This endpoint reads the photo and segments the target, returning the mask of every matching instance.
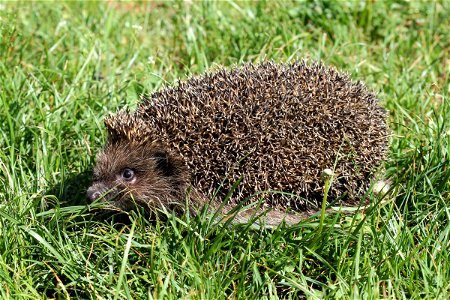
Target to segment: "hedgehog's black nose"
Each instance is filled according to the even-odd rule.
[[[94,187],[90,187],[87,191],[87,198],[92,202],[96,200],[101,197],[103,193],[98,189]]]

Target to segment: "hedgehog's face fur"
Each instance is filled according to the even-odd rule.
[[[136,205],[143,207],[147,211],[151,211],[155,208],[174,206],[183,197],[179,197],[185,192],[184,188],[187,184],[187,171],[182,160],[170,154],[159,144],[147,141],[131,142],[126,139],[115,139],[111,137],[104,149],[97,157],[97,162],[93,173],[94,181],[87,191],[87,196],[90,201],[98,200],[107,202],[113,209],[130,210]]]

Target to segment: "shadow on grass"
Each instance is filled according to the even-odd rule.
[[[92,180],[92,173],[91,169],[86,169],[80,173],[72,175],[69,175],[49,189],[45,194],[46,197],[52,196],[56,198],[60,207],[63,207],[79,205],[87,205],[88,203],[86,196],[86,192]],[[50,202],[49,206],[53,206]]]

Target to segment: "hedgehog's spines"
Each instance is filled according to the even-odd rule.
[[[132,143],[137,142],[144,142],[150,138],[151,129],[149,131],[148,125],[143,119],[136,115],[124,110],[125,111],[120,111],[115,114],[105,118],[104,122],[108,132],[108,140],[110,141],[127,140]]]
[[[256,64],[249,63],[237,68],[221,69],[188,79],[154,93],[140,103],[135,113],[121,112],[105,120],[111,140],[125,139],[132,143],[158,140],[180,155],[187,165],[193,179],[192,185],[208,196],[227,173],[231,175],[224,189],[224,193],[241,175],[245,178],[235,193],[247,198],[257,191],[269,189],[288,191],[319,202],[322,196],[321,171],[327,168],[334,169],[336,176],[329,192],[330,198],[338,199],[345,194],[347,199],[356,199],[364,193],[374,171],[385,157],[387,145],[386,111],[380,107],[376,94],[370,92],[362,82],[351,80],[350,75],[325,66],[320,62],[307,63],[302,60],[278,65],[272,61]],[[276,208],[290,206],[294,209],[310,209],[310,204],[279,194],[272,194],[267,197],[270,204]],[[249,151],[253,151],[251,157],[245,157]]]

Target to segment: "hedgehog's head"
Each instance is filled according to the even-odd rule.
[[[98,155],[93,174],[93,182],[87,192],[87,196],[90,201],[98,200],[107,202],[114,208],[129,210],[133,208],[135,204],[142,206],[147,210],[169,206],[180,200],[189,182],[187,168],[181,158],[172,154],[162,143],[150,138],[150,131],[142,120],[133,115],[123,112],[106,119],[105,124],[108,130],[108,140],[106,146]]]

